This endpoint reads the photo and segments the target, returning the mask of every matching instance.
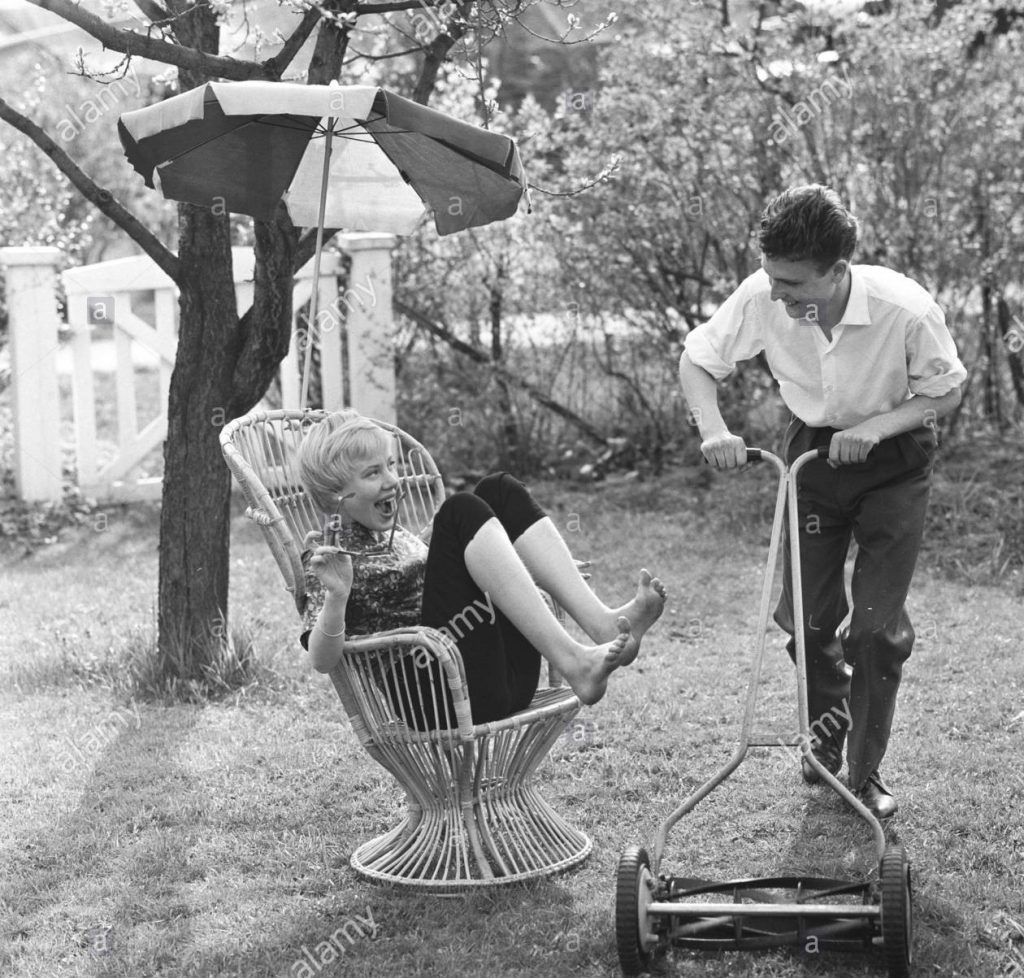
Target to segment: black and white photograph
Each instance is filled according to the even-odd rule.
[[[0,0],[0,977],[33,978],[1024,978],[1024,0]]]

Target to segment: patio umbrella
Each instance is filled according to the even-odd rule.
[[[207,84],[148,107],[122,114],[117,129],[127,158],[151,188],[157,184],[166,198],[272,220],[282,204],[295,225],[317,229],[310,322],[315,324],[323,228],[327,227],[408,234],[430,213],[441,236],[511,217],[527,194],[525,174],[514,141],[373,86],[321,86],[251,81]],[[305,406],[311,348],[308,343],[301,396]]]

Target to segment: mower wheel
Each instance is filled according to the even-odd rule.
[[[651,931],[651,919],[645,909],[655,898],[653,890],[655,882],[650,866],[648,854],[644,848],[632,846],[624,851],[619,860],[616,883],[616,935],[618,954],[622,971],[629,976],[638,975],[646,969],[651,959],[651,952],[658,942],[657,935]]]
[[[880,866],[881,904],[881,930],[884,956],[890,978],[909,978],[912,959],[913,919],[911,875],[909,862],[903,845],[893,844],[887,847],[883,855]]]

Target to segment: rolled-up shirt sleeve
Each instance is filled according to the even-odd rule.
[[[930,397],[940,397],[961,386],[968,374],[958,355],[955,345],[946,325],[944,316],[937,304],[933,304],[907,329],[907,370],[909,389],[912,394]]]
[[[707,322],[697,327],[686,336],[684,349],[691,362],[702,368],[716,380],[720,380],[730,374],[737,363],[755,356],[764,349],[759,320],[752,312],[753,303],[747,279],[732,293]]]

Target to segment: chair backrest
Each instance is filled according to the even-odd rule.
[[[328,412],[317,410],[276,410],[250,413],[227,424],[220,435],[221,447],[228,465],[240,484],[249,504],[247,515],[261,526],[300,614],[305,605],[304,576],[300,556],[306,533],[322,528],[322,518],[303,488],[298,470],[299,449],[310,428],[328,416]],[[372,419],[382,428],[395,434],[398,468],[404,492],[399,509],[399,523],[418,534],[428,527],[445,497],[443,481],[434,460],[419,442],[394,425]]]

